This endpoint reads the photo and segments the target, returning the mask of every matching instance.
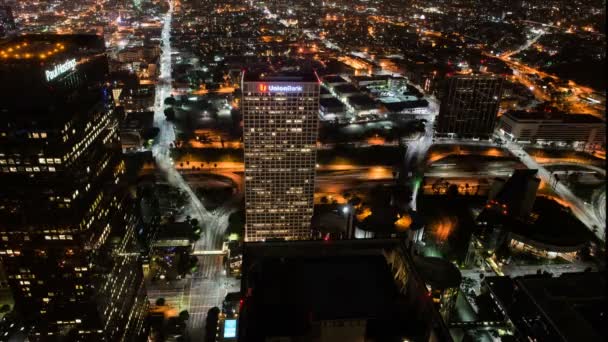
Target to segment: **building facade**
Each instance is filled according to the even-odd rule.
[[[437,120],[436,131],[438,136],[451,136],[459,138],[490,138],[493,132],[498,113],[504,79],[496,76],[480,75],[458,75],[450,77],[447,81],[446,89],[442,100],[440,112]]]
[[[78,35],[37,35],[17,37],[2,44],[3,61],[0,65],[1,90],[3,97],[0,106],[3,118],[0,124],[0,255],[15,301],[16,310],[24,317],[26,326],[31,327],[29,339],[35,341],[72,341],[90,339],[96,341],[138,341],[143,337],[144,321],[148,306],[139,256],[135,251],[135,224],[133,204],[123,183],[125,164],[121,157],[118,124],[109,90],[106,86],[107,64],[103,39],[96,36]]]
[[[242,83],[242,108],[244,120],[245,182],[246,219],[245,234],[246,241],[262,241],[269,238],[294,239],[310,239],[310,222],[313,212],[313,202],[315,178],[316,148],[319,108],[319,82],[315,74],[292,76],[265,76],[261,74],[244,73]]]
[[[533,142],[544,143],[554,142],[568,144],[574,143],[582,145],[587,148],[600,149],[605,148],[606,138],[606,124],[603,120],[588,114],[573,114],[517,111],[510,111],[501,116],[498,126],[499,130],[505,134],[512,140],[523,142]]]

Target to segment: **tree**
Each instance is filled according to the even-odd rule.
[[[171,121],[175,120],[175,112],[173,108],[168,108],[164,110],[164,115],[165,113],[166,120]]]
[[[206,320],[205,331],[205,336],[204,341],[209,342],[216,341],[216,336],[220,311],[219,307],[212,307],[208,312]]]
[[[322,196],[320,200],[321,203],[324,204],[328,204],[329,201],[328,200],[327,196]]]
[[[164,298],[161,297],[156,300],[156,306],[165,306],[166,302]]]
[[[158,127],[151,127],[150,129],[146,130],[143,134],[143,138],[147,140],[152,139],[153,139],[159,134],[160,130]]]
[[[171,95],[172,96],[168,97],[164,100],[164,104],[167,105],[171,105],[171,106],[175,105],[176,101],[176,99]]]
[[[189,320],[190,316],[188,311],[186,310],[184,310],[180,312],[178,318],[179,316],[180,320],[185,321]]]
[[[199,223],[198,219],[194,218],[193,217],[190,221],[191,226],[194,228],[198,228]]]

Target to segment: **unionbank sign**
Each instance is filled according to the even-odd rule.
[[[303,90],[303,86],[299,85],[276,85],[262,83],[258,85],[258,89],[260,92],[283,93],[289,93],[302,92]]]
[[[52,70],[45,70],[45,73],[47,81],[51,81],[58,77],[59,76],[69,71],[74,70],[77,64],[77,63],[76,59],[71,59],[59,64],[55,65]]]

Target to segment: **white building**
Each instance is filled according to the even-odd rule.
[[[498,129],[514,141],[525,142],[530,142],[535,141],[539,143],[547,142],[552,142],[583,145],[587,148],[600,148],[606,144],[606,138],[605,123],[602,119],[586,114],[571,114],[517,111],[510,111],[501,116],[498,125]]]

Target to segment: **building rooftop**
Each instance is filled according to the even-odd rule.
[[[504,114],[516,121],[524,120],[543,121],[553,121],[561,123],[592,124],[603,124],[604,120],[594,116],[587,114],[576,114],[560,113],[538,112],[516,111],[510,111]]]
[[[353,76],[349,78],[355,83],[355,84],[360,82],[369,81],[381,81],[386,80],[386,81],[392,78],[390,75],[375,75],[371,76],[367,75],[361,75],[359,76]]]
[[[347,83],[347,81],[343,78],[341,76],[335,75],[328,75],[323,77],[323,82],[328,84]]]
[[[364,109],[368,109],[375,108],[377,104],[376,105],[376,101],[367,95],[356,95],[348,97],[348,101],[352,106]]]
[[[154,112],[131,112],[127,114],[125,119],[121,125],[121,129],[145,130],[149,129],[153,126]]]
[[[251,243],[245,244],[243,259],[243,270],[242,293],[246,293],[239,328],[240,340],[256,341],[274,337],[310,337],[315,334],[315,322],[342,320],[366,320],[365,336],[377,340],[393,340],[407,338],[416,340],[428,333],[429,325],[438,324],[436,334],[442,334],[444,326],[429,298],[413,288],[401,293],[395,282],[390,265],[385,254],[400,248],[399,240],[376,240],[372,241],[350,240],[326,241],[302,241]],[[412,285],[419,284],[419,291],[427,291],[417,274],[411,273]],[[412,305],[412,300],[425,302]],[[449,332],[446,338],[441,340],[449,341]],[[420,308],[428,304],[425,310]]]
[[[586,273],[567,273],[555,278],[530,277],[517,279],[516,283],[529,295],[545,317],[551,322],[553,327],[565,341],[599,341],[608,334],[608,328],[605,323],[608,304],[605,290],[607,285],[605,275],[595,272]]]
[[[340,108],[344,107],[344,104],[340,101],[338,99],[331,97],[333,98],[324,98],[320,99],[319,103],[321,107],[328,108],[333,108],[340,107]]]
[[[101,51],[105,49],[103,42],[103,38],[93,35],[68,35],[46,34],[30,34],[16,37],[0,42],[0,61],[5,60],[15,61],[18,60],[26,62],[28,61],[53,60],[63,60],[74,55],[84,48],[89,48]]]
[[[544,275],[532,275],[514,278],[504,277],[486,277],[483,281],[505,308],[510,318],[522,335],[531,337],[538,340],[546,340],[549,336],[551,341],[599,341],[608,334],[608,329],[605,320],[607,299],[605,290],[606,284],[606,278],[604,273],[596,272],[580,272],[576,273],[565,273],[558,277],[552,277]],[[548,324],[545,329],[541,329],[542,324],[535,323],[532,328],[529,319],[536,319],[538,317]]]
[[[335,92],[339,94],[348,94],[360,92],[358,91],[360,90],[356,87],[350,84],[342,84],[334,87]]]
[[[315,72],[281,73],[258,72],[252,71],[244,71],[243,82],[314,82],[318,84],[319,80]]]
[[[388,111],[393,112],[399,112],[403,110],[408,109],[426,107],[428,106],[428,101],[423,99],[421,100],[408,101],[400,102],[387,102],[383,103],[383,105]]]
[[[413,258],[415,266],[423,279],[434,289],[438,289],[459,288],[462,278],[460,271],[453,263],[445,259],[437,257],[414,256]]]

